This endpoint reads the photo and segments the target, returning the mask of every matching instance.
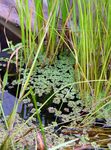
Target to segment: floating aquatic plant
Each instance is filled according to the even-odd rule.
[[[53,65],[46,65],[46,66],[42,68],[40,64],[39,67],[37,64],[36,68],[37,67],[33,73],[29,82],[29,87],[28,85],[27,91],[30,87],[30,84],[34,89],[35,93],[40,96],[44,95],[42,94],[47,94],[51,92],[53,90],[54,92],[59,88],[69,83],[72,83],[74,81],[73,78],[74,75],[73,70],[72,59],[70,63],[70,61],[69,56],[65,56],[64,54],[63,59],[58,60],[57,59]],[[10,84],[15,85],[16,85],[18,81],[15,80]],[[21,69],[21,76],[24,76],[24,71],[25,70]],[[27,71],[25,74],[25,75],[27,79],[28,72],[28,68]],[[20,82],[22,83],[23,79],[21,78],[19,81]],[[43,59],[44,58],[40,57],[41,58],[40,60],[42,63]],[[71,56],[70,57],[71,59]]]
[[[55,60],[55,63],[50,65],[48,62],[48,58],[47,57],[46,64],[43,68],[41,65],[44,59],[44,56],[42,55],[38,58],[39,60],[39,64],[37,61],[36,68],[31,76],[29,83],[26,90],[29,91],[31,87],[31,89],[33,89],[35,96],[36,94],[37,100],[37,106],[40,107],[45,100],[53,93],[55,92],[60,88],[70,83],[73,83],[74,81],[74,72],[73,65],[74,63],[72,55],[66,55],[64,52],[61,56],[60,54],[58,59],[58,56]],[[76,94],[77,92],[74,86],[72,88],[66,87],[61,90],[57,93],[53,97],[49,103],[46,107],[47,108],[50,107],[51,107],[57,117],[59,117],[63,118],[64,115],[67,116],[67,120],[71,119],[70,118],[70,113],[72,113],[72,110],[76,111],[79,113],[83,106],[82,101],[80,105],[79,101],[79,95],[77,99],[77,95]],[[8,87],[12,88],[12,89],[16,87],[16,85],[21,84],[19,85],[24,84],[24,80],[27,78],[29,70],[29,68],[25,69],[25,77],[24,74],[24,64],[20,69],[20,80],[14,79],[16,80],[14,80],[8,84]],[[32,110],[29,109],[30,111],[31,114],[35,112],[37,110],[33,109],[31,99],[28,97],[23,100],[25,104],[26,104],[28,108],[30,107]],[[52,110],[49,108],[49,112]],[[77,106],[77,110],[76,108]]]

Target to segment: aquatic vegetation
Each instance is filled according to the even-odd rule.
[[[42,96],[43,94],[47,94],[51,92],[53,89],[53,93],[54,92],[59,88],[70,83],[72,83],[74,82],[74,78],[73,64],[74,62],[70,59],[68,59],[73,57],[71,56],[64,56],[66,55],[62,56],[62,59],[56,60],[54,64],[52,65],[46,64],[43,68],[41,65],[43,61],[44,57],[41,59],[40,57],[39,64],[37,63],[36,69],[33,71],[33,75],[31,77],[29,82],[29,86],[27,88],[28,91],[32,86],[32,89],[35,91],[33,92],[39,96]],[[18,82],[22,84],[23,80],[22,75],[24,78],[24,70],[25,69],[21,68],[21,77],[20,81],[14,80],[12,81],[11,85],[15,85],[19,83]],[[27,68],[26,75],[26,79],[29,71]]]
[[[56,58],[55,63],[50,65],[47,61],[47,63],[46,66],[42,67],[41,68],[41,63],[42,63],[44,58],[42,54],[39,59],[39,64],[36,65],[37,69],[34,70],[29,82],[29,84],[26,90],[27,91],[29,91],[31,87],[37,100],[37,106],[40,107],[45,101],[48,97],[54,93],[60,88],[61,88],[66,85],[74,82],[74,78],[73,61],[72,55],[66,56],[68,55],[62,54],[62,57],[60,54],[59,58],[60,59]],[[71,87],[73,88],[68,87],[64,88],[54,95],[52,99],[46,104],[45,109],[46,107],[49,111],[51,106],[52,108],[53,106],[54,115],[59,117],[60,118],[64,118],[65,120],[65,116],[66,116],[67,120],[72,117],[70,116],[76,114],[77,111],[80,116],[79,112],[81,111],[81,110],[83,106],[83,102],[78,98],[77,97],[77,91],[75,88],[75,86]],[[24,77],[24,70],[25,69],[21,68],[21,79],[19,80],[14,80],[7,86],[13,89],[16,85],[21,84],[21,86],[24,80],[22,77]],[[30,98],[26,98],[22,101],[25,103],[29,103],[28,104],[31,102]],[[34,108],[30,111],[30,114],[32,114],[36,111]],[[28,73],[28,69],[27,68],[26,77],[27,78]],[[63,115],[64,113],[69,114],[70,114],[68,117],[68,115]],[[31,108],[32,108],[31,106],[27,106]],[[62,113],[61,111],[62,108]]]
[[[30,6],[28,1],[17,0],[17,8],[20,21],[21,30],[22,46],[18,51],[17,47],[13,49],[14,53],[18,52],[15,58],[10,63],[15,65],[19,61],[17,76],[11,80],[7,80],[3,89],[8,88],[9,92],[15,90],[15,94],[18,98],[18,101],[8,119],[8,126],[6,119],[5,122],[8,130],[10,131],[14,126],[18,104],[23,100],[24,106],[28,108],[30,113],[24,124],[25,125],[29,123],[29,127],[33,123],[39,123],[43,138],[44,136],[43,131],[45,127],[43,125],[41,120],[43,112],[50,114],[53,119],[48,125],[50,124],[54,127],[50,128],[51,134],[54,133],[54,143],[56,149],[60,146],[62,147],[67,145],[67,139],[72,141],[73,133],[76,137],[73,142],[77,144],[76,140],[87,146],[86,142],[90,141],[87,137],[88,133],[83,127],[93,123],[96,117],[100,117],[101,118],[105,116],[105,119],[110,117],[111,107],[110,109],[111,101],[111,83],[110,65],[111,55],[111,34],[110,30],[111,22],[111,5],[110,0],[105,1],[103,0],[99,1],[95,0],[77,0],[66,0],[54,1],[47,0],[47,17],[45,17],[43,6],[43,1],[38,0],[33,1]],[[66,124],[74,127],[74,131],[67,127],[66,131],[61,130],[63,133],[59,139],[56,133],[55,128],[59,129]],[[14,147],[13,140],[14,132],[11,136],[7,136],[3,144],[6,143],[6,145],[11,143],[12,147]],[[1,62],[5,62],[0,67],[1,71],[5,67],[8,59],[5,60],[1,58]],[[77,125],[83,130],[78,129],[76,135],[75,132]],[[67,135],[63,138],[64,134],[66,134],[71,132],[71,136]],[[17,133],[22,127],[22,126],[17,129]],[[61,140],[63,144],[58,145]],[[50,133],[46,134],[49,138]],[[40,120],[37,122],[36,117]],[[96,147],[95,143],[91,144]],[[15,70],[16,72],[17,66]],[[91,131],[95,131],[91,129]]]

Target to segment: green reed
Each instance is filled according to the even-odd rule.
[[[106,96],[110,90],[110,75],[108,65],[109,67],[110,61],[110,35],[110,30],[109,30],[111,14],[110,13],[111,9],[111,5],[109,1],[105,1],[103,0],[99,1],[93,0],[88,0],[90,1],[84,0],[82,1],[80,0],[76,1],[73,1],[73,8],[72,19],[73,25],[71,29],[72,31],[72,36],[73,44],[76,50],[76,55],[78,59],[78,64],[79,64],[75,69],[76,73],[78,70],[79,72],[78,80],[98,80],[104,79],[108,80],[107,84],[105,83],[97,82],[90,84],[90,86],[93,92],[92,95],[97,98],[99,94],[100,93],[105,89],[103,88],[107,89],[106,92]],[[89,86],[89,84],[81,84],[80,89],[81,93],[82,93],[86,92],[91,93]]]

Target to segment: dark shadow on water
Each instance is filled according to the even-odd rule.
[[[9,91],[5,91],[3,97],[3,101],[2,98],[2,93],[0,90],[0,98],[2,102],[2,106],[4,111],[5,116],[11,115],[10,114],[12,111],[15,103],[16,105],[17,102],[17,98],[12,95],[9,93],[7,92]],[[22,102],[18,107],[18,108],[17,112],[20,113],[22,109]]]

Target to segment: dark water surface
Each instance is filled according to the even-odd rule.
[[[3,97],[2,105],[4,112],[5,116],[10,115],[10,114],[12,111],[15,103],[17,103],[17,98],[12,95],[9,93],[7,92],[9,91],[5,91]],[[18,108],[17,112],[20,113],[22,109],[22,102],[18,107]],[[2,101],[2,93],[0,90],[0,98]]]

